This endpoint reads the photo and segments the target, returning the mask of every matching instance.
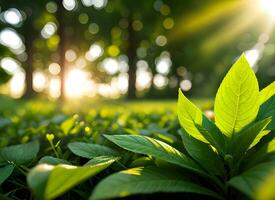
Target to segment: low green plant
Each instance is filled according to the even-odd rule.
[[[274,174],[275,164],[275,146],[274,137],[275,121],[271,119],[275,117],[275,82],[259,92],[258,82],[255,75],[243,54],[231,68],[223,80],[217,92],[214,107],[215,118],[214,122],[209,119],[179,91],[178,108],[178,118],[182,128],[179,132],[182,139],[181,151],[159,140],[150,137],[139,135],[104,135],[107,139],[122,148],[131,152],[156,158],[160,162],[159,166],[142,166],[117,172],[103,179],[95,188],[90,198],[92,200],[115,198],[138,194],[147,194],[159,192],[181,192],[194,193],[220,199],[252,199],[261,197],[260,192],[265,184],[269,181],[269,174]],[[269,190],[264,192],[274,198],[274,182],[273,187],[269,187]]]

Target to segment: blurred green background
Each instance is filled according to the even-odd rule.
[[[271,0],[143,0],[136,1],[124,0],[35,0],[0,0],[0,93],[15,98],[27,98],[39,96],[50,100],[90,98],[97,99],[105,98],[118,99],[169,99],[177,97],[177,91],[180,86],[186,95],[195,98],[213,98],[222,78],[235,60],[244,52],[259,80],[260,89],[274,80],[275,74],[275,38],[274,33],[275,11],[275,1]]]

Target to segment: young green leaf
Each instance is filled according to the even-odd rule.
[[[74,116],[72,117],[71,117],[67,119],[63,122],[62,123],[60,126],[65,135],[67,135],[73,127],[74,126],[76,121],[76,117]]]
[[[13,171],[15,166],[11,164],[5,166],[0,168],[0,185],[11,175]]]
[[[50,156],[46,156],[42,157],[39,161],[39,164],[46,164],[55,165],[62,164],[66,164],[70,165],[71,163],[69,161],[57,158]]]
[[[27,177],[27,181],[29,186],[32,190],[37,199],[54,199],[85,180],[95,175],[109,166],[117,159],[109,159],[107,161],[93,165],[87,165],[80,167],[75,166],[71,165],[66,165],[60,164],[55,166],[46,164],[40,164],[31,170]]]
[[[16,145],[5,147],[0,150],[0,160],[2,160],[6,162],[7,163],[13,163],[17,165],[27,164],[28,163],[32,161],[36,156],[39,150],[39,143],[36,141],[28,143]]]
[[[266,87],[260,91],[260,105],[262,104],[269,99],[269,98],[275,94],[275,81],[273,82]]]
[[[257,116],[256,121],[259,121],[264,119],[268,117],[272,117],[272,122],[268,125],[266,129],[269,130],[275,130],[275,95],[273,95],[266,101],[261,105]]]
[[[195,163],[192,160],[176,149],[165,143],[155,139],[146,136],[132,135],[105,135],[105,137],[122,148],[132,152],[137,153],[148,155],[164,160],[168,162],[185,168],[191,170],[200,174],[205,174],[205,172]]]
[[[273,132],[270,133],[262,138],[261,139],[257,144],[248,150],[242,162],[242,168],[247,169],[252,167],[261,162],[263,162],[267,160],[272,152],[275,152],[275,133]]]
[[[202,124],[202,113],[200,109],[198,108],[184,96],[180,89],[179,88],[178,99],[177,108],[178,118],[181,125],[187,132],[189,134],[195,138],[204,142],[208,142],[207,141],[196,128],[195,124]]]
[[[101,145],[95,144],[94,144],[79,142],[68,143],[68,148],[76,155],[81,156],[79,157],[89,158],[89,159],[100,156],[109,155],[115,156],[119,155],[113,150],[107,147]]]
[[[230,153],[235,157],[240,158],[253,142],[258,134],[270,123],[271,119],[272,118],[269,118],[265,119],[249,126],[241,130],[240,132],[233,135],[231,144],[230,145]]]
[[[215,117],[215,122],[218,127],[222,132],[228,136],[230,136],[234,133],[238,132],[244,127],[254,120],[257,115],[259,107],[259,89],[257,80],[255,75],[253,71],[247,61],[243,54],[236,62],[232,67],[224,78],[220,86],[216,95],[215,103],[214,107]]]
[[[85,164],[84,166],[89,165],[96,165],[102,163],[108,162],[110,160],[114,160],[116,161],[120,159],[120,157],[110,156],[98,156],[100,157],[96,157],[90,160],[86,163]]]
[[[254,198],[259,188],[264,182],[267,177],[274,171],[275,167],[275,163],[274,161],[272,162],[268,162],[260,164],[246,171],[240,175],[233,178],[229,180],[228,184],[247,195],[248,196],[252,199]]]
[[[186,180],[181,174],[163,169],[154,167],[149,167],[145,168],[139,167],[141,168],[135,168],[119,172],[111,175],[101,181],[96,187],[91,195],[90,200],[98,200],[114,198],[119,198],[137,194],[149,194],[159,192],[180,192],[195,193],[209,196],[214,197],[218,199],[223,199],[212,191],[189,180]]]
[[[201,125],[197,124],[195,125],[200,132],[209,142],[212,146],[216,148],[219,153],[221,153],[221,155],[224,155],[227,150],[227,139],[225,135],[221,133],[221,132],[212,121],[210,121],[207,117],[203,116],[202,124]]]
[[[210,173],[214,175],[216,175],[223,176],[225,172],[224,171],[224,167],[222,161],[209,145],[198,140],[187,134],[184,130],[180,130],[179,133],[182,139],[185,148],[190,156],[196,161],[200,164],[200,166]]]

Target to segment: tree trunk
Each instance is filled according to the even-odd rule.
[[[128,83],[128,90],[127,97],[128,99],[132,99],[136,98],[136,59],[136,42],[135,35],[134,31],[132,27],[132,19],[130,19],[130,22],[128,28],[128,32],[129,36],[127,53],[128,59],[129,68],[128,75],[129,76]]]
[[[58,6],[57,16],[56,16],[58,23],[58,30],[57,32],[60,38],[59,46],[58,48],[59,60],[58,64],[59,64],[61,69],[60,74],[60,81],[61,85],[60,90],[60,100],[64,100],[65,98],[65,76],[66,72],[65,59],[65,25],[64,14],[65,10],[62,4],[62,1],[60,0],[56,0],[56,2]]]
[[[33,43],[34,35],[33,31],[31,31],[25,34],[25,45],[27,57],[27,59],[25,63],[25,84],[26,82],[25,92],[23,96],[23,98],[29,98],[33,96],[34,95],[33,84]],[[32,30],[32,22],[30,18],[26,23],[27,27],[28,27],[27,30]]]

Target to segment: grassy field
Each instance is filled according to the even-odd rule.
[[[115,147],[103,138],[103,134],[139,134],[153,137],[177,146],[178,139],[177,130],[179,126],[176,113],[176,101],[100,101],[89,100],[81,101],[69,101],[63,104],[40,99],[36,99],[27,101],[21,100],[13,100],[6,97],[1,97],[0,111],[1,115],[0,120],[0,147],[27,143],[34,140],[38,140],[40,145],[40,150],[31,162],[18,167],[15,173],[13,173],[1,187],[1,191],[6,197],[10,197],[14,199],[31,199],[32,197],[29,189],[26,188],[26,183],[21,176],[34,166],[45,156],[52,156],[60,159],[67,160],[76,165],[80,165],[85,163],[86,159],[80,158],[69,151],[68,144],[74,142],[84,142],[100,144]],[[87,183],[77,187],[67,194],[71,199],[78,198],[88,198],[82,193],[85,191],[89,194],[92,189],[87,189]],[[211,109],[212,105],[211,101],[207,100],[198,100],[194,101],[204,110]],[[129,165],[140,156],[134,156],[120,161],[125,165]],[[49,139],[49,134],[53,139]]]

